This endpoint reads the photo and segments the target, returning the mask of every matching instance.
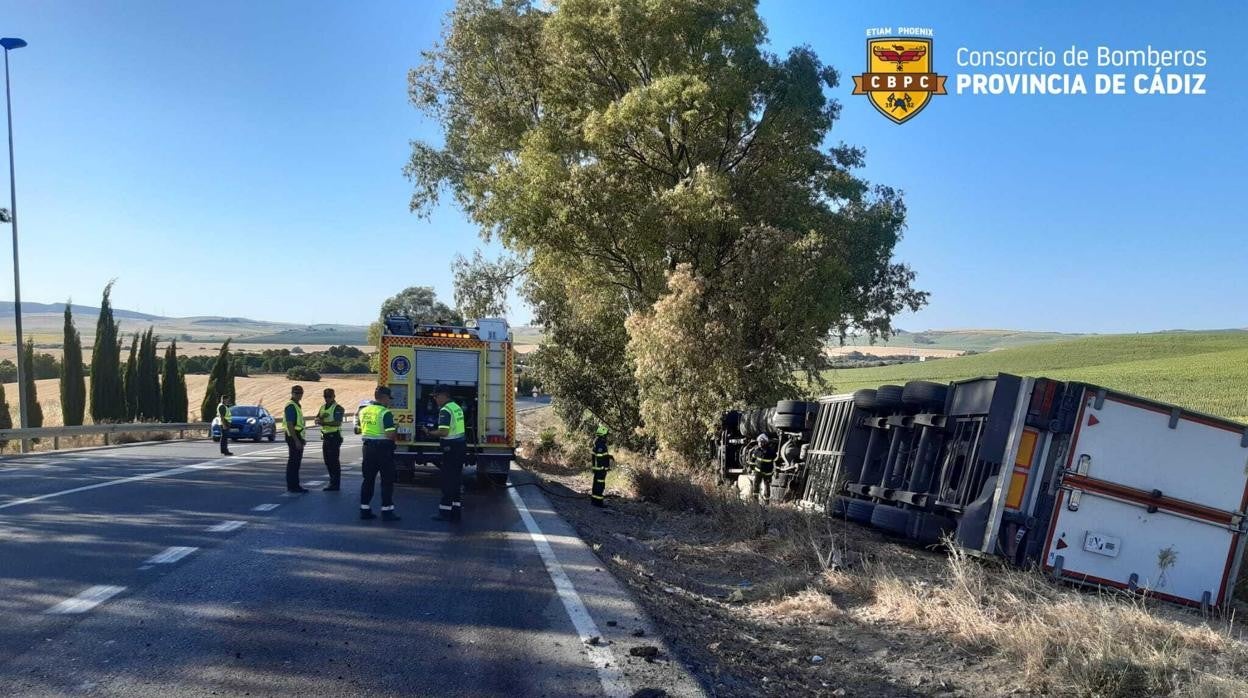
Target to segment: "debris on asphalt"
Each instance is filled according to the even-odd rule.
[[[632,647],[629,652],[631,656],[649,659],[653,659],[659,655],[659,648],[653,645],[639,645],[641,646]]]

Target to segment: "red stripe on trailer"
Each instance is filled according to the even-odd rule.
[[[1042,569],[1051,570],[1052,566],[1048,565],[1047,561],[1047,557],[1051,548],[1056,529],[1058,516],[1065,498],[1065,490],[1059,489],[1057,493],[1057,498],[1055,502],[1047,536],[1044,548],[1044,553],[1045,557],[1042,563]]]
[[[1235,562],[1235,558],[1239,548],[1239,544],[1240,534],[1236,533],[1232,535],[1232,543],[1228,551],[1227,560],[1225,564],[1217,604],[1220,604],[1222,599],[1227,598],[1228,584],[1234,584],[1233,580],[1229,579]]]
[[[1100,586],[1110,587],[1126,591],[1130,589],[1131,585],[1086,574],[1069,574],[1064,570],[1059,576],[1063,579],[1075,582],[1090,583]],[[1179,605],[1194,607],[1200,607],[1201,603],[1189,599],[1147,589],[1140,589],[1140,593],[1148,596]],[[1215,600],[1214,605],[1221,605]]]
[[[1067,473],[1063,480],[1063,485],[1076,489],[1105,494],[1133,503],[1161,508],[1177,513],[1185,514],[1195,518],[1223,525],[1231,525],[1235,521],[1232,513],[1198,504],[1165,496],[1155,497],[1149,492],[1120,484],[1088,477],[1074,473]]]

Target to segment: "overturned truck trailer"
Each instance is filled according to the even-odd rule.
[[[1001,374],[944,385],[920,382],[825,397],[812,403],[783,402],[787,416],[781,420],[778,408],[725,415],[715,456],[725,479],[749,477],[750,436],[779,421],[770,431],[780,441],[783,476],[774,478],[772,496],[799,500],[799,504],[928,544],[949,535],[957,545],[976,554],[1003,558],[1018,566],[1034,566],[1068,582],[1143,591],[1172,602],[1209,607],[1231,599],[1244,549],[1248,503],[1248,426],[1088,384]]]

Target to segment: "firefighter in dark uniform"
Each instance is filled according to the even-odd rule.
[[[232,419],[230,407],[231,401],[227,395],[222,395],[216,411],[220,421],[220,454],[228,456],[233,455],[228,449],[228,434]]]
[[[770,495],[770,486],[777,453],[776,444],[767,434],[760,434],[756,441],[757,445],[752,458],[751,464],[754,475],[754,480],[752,487],[751,496],[758,496],[760,502],[765,503],[769,501]]]
[[[387,521],[398,521],[402,519],[396,514],[393,499],[396,474],[394,459],[395,446],[398,436],[394,416],[390,410],[391,392],[387,386],[378,386],[375,390],[373,401],[359,411],[357,418],[363,440],[362,481],[360,499],[360,519],[375,519],[371,506],[376,478],[380,475],[381,487],[382,520]]]
[[[284,423],[285,439],[288,449],[288,458],[286,468],[286,486],[288,492],[301,493],[307,493],[307,489],[301,486],[299,474],[304,449],[306,442],[304,435],[304,421],[302,409],[300,403],[303,393],[302,387],[298,385],[292,387],[291,398],[285,406],[283,417]]]
[[[322,449],[323,459],[330,479],[329,484],[324,487],[322,491],[339,491],[341,475],[340,452],[343,441],[341,430],[344,413],[343,407],[335,402],[335,393],[333,389],[326,388],[323,392],[325,403],[318,411],[316,422],[320,427],[322,436]]]
[[[462,484],[462,473],[466,452],[466,436],[464,415],[461,407],[450,399],[448,388],[439,386],[435,388],[434,399],[439,408],[437,428],[432,430],[425,429],[426,435],[439,437],[441,449],[441,463],[439,467],[441,475],[442,495],[438,513],[432,520],[457,522],[461,520],[462,512],[461,492]]]
[[[597,428],[592,448],[592,455],[593,459],[592,468],[593,480],[591,494],[591,503],[597,507],[605,507],[605,489],[607,474],[611,464],[611,457],[608,451],[608,445],[607,438],[609,431],[605,425],[601,425]]]

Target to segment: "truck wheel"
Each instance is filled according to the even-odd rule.
[[[777,413],[773,419],[772,425],[776,430],[785,431],[800,431],[804,430],[806,422],[806,417],[804,413],[800,414],[788,413]]]
[[[876,398],[877,402],[883,409],[891,411],[901,409],[904,404],[902,398],[903,390],[902,386],[892,385],[883,385],[876,389]]]
[[[906,535],[910,519],[910,511],[887,505],[880,505],[875,507],[870,517],[870,522],[872,526],[896,535]]]
[[[776,414],[796,414],[803,415],[817,407],[817,403],[797,400],[782,400],[777,402],[775,409]]]
[[[868,389],[860,390],[854,393],[854,402],[858,408],[879,414],[887,414],[902,407],[901,395],[902,387],[893,385],[886,385],[874,390]]]
[[[268,437],[267,437],[269,442],[274,442],[276,434],[275,429],[274,431],[269,433]]]
[[[865,524],[870,523],[873,511],[876,507],[876,503],[867,501],[854,499],[849,499],[846,503],[845,513],[847,520]]]
[[[830,516],[837,518],[844,518],[846,513],[846,503],[847,501],[845,497],[835,496],[829,504],[828,512]]]
[[[906,533],[908,537],[924,545],[930,545],[940,542],[945,535],[956,528],[956,523],[952,518],[939,514],[912,510]]]
[[[904,387],[902,393],[902,401],[909,405],[922,406],[943,407],[947,393],[947,386],[942,384],[928,381],[909,381]]]
[[[724,413],[721,418],[721,428],[730,433],[737,433],[741,416],[740,411],[732,410]]]

